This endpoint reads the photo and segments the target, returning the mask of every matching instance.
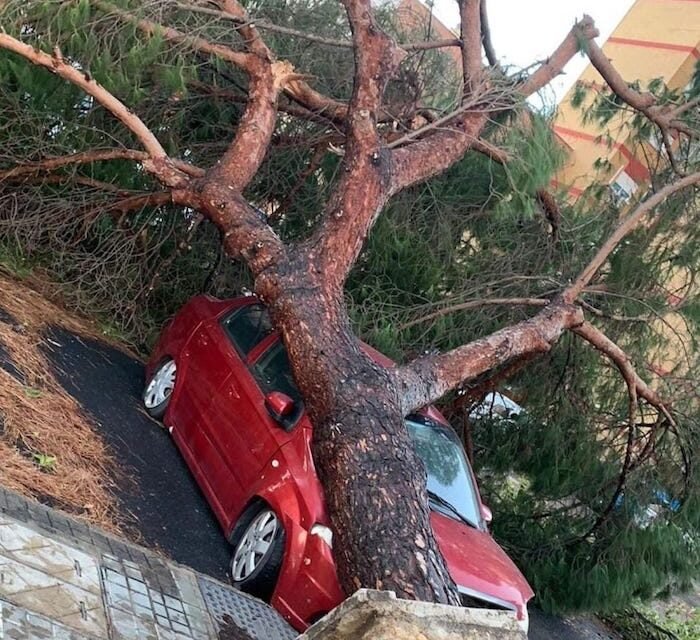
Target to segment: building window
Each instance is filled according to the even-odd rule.
[[[618,204],[623,204],[628,202],[637,190],[638,186],[636,182],[622,169],[616,176],[610,184],[610,188],[614,199]]]

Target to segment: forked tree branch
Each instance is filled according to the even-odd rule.
[[[457,161],[471,148],[478,146],[478,150],[490,154],[493,150],[486,147],[479,139],[487,120],[488,108],[476,106],[457,115],[440,129],[410,145],[396,150],[394,157],[394,173],[392,189],[394,193],[441,173]],[[568,61],[576,55],[583,43],[597,36],[598,32],[591,17],[585,16],[573,28],[552,55],[528,78],[514,88],[514,94],[520,98],[529,96],[542,88],[561,72]],[[481,91],[473,86],[471,100],[477,100],[480,96],[485,106],[489,101],[488,88],[481,86]],[[467,54],[464,48],[463,66],[467,74],[472,67],[475,53]],[[506,160],[507,156],[495,152],[493,158],[499,161]],[[463,0],[462,12],[468,12],[470,0]],[[463,39],[465,43],[470,39],[464,34]],[[511,104],[516,101],[512,97]]]
[[[58,50],[52,56],[34,48],[4,33],[0,33],[0,47],[16,53],[34,64],[45,68],[78,87],[92,97],[117,118],[127,129],[131,131],[143,146],[149,156],[141,162],[145,169],[154,175],[163,183],[174,188],[181,188],[189,184],[189,176],[175,166],[156,137],[140,118],[113,95],[98,83],[87,73],[64,61]]]
[[[583,312],[576,304],[577,299],[624,237],[637,227],[648,213],[677,191],[700,183],[700,171],[680,179],[656,193],[640,205],[621,222],[572,285],[564,291],[559,301],[551,303],[530,319],[500,330],[489,336],[440,355],[419,358],[397,370],[397,378],[404,391],[404,408],[409,412],[436,400],[448,391],[475,378],[490,369],[524,355],[548,351],[564,330],[571,329],[611,358],[621,371],[626,382],[634,384],[635,393],[657,407],[672,422],[670,414],[656,394],[637,375],[623,350],[590,324],[584,322]]]
[[[562,42],[553,53],[540,67],[518,86],[518,90],[523,96],[527,97],[542,89],[561,73],[566,64],[584,47],[600,34],[590,16],[584,15],[582,19],[575,24]]]
[[[335,121],[343,121],[347,115],[347,105],[324,95],[314,89],[300,76],[293,73],[292,63],[282,63],[288,71],[281,88],[287,96],[299,104],[313,112]],[[254,42],[259,56],[261,39],[256,27],[261,25],[248,17],[245,11],[237,1],[219,0],[219,10],[215,10],[220,17],[224,17],[240,25],[242,33],[248,42]],[[234,52],[227,47],[212,44],[202,38],[198,38],[196,42],[188,41],[199,50],[226,59],[246,70],[247,65],[251,63],[249,56],[242,65],[238,65],[230,56]],[[266,46],[264,56],[269,60],[274,60],[274,56]],[[167,37],[168,30],[163,34]]]
[[[622,376],[630,391],[630,395],[634,395],[636,401],[637,396],[644,399],[663,413],[670,423],[675,424],[670,413],[657,393],[638,375],[629,357],[624,350],[601,331],[587,322],[572,328],[572,331],[586,341],[611,360]]]
[[[565,330],[572,330],[611,358],[636,396],[646,399],[673,423],[670,413],[660,399],[636,373],[624,351],[600,331],[584,321],[583,311],[576,303],[579,296],[625,236],[638,227],[644,217],[673,193],[700,183],[700,171],[680,179],[661,190],[642,203],[620,223],[572,285],[562,293],[560,300],[551,303],[530,319],[500,330],[483,339],[477,340],[444,354],[419,358],[396,370],[397,380],[403,389],[404,407],[407,413],[436,400],[447,392],[493,368],[525,355],[547,352]]]
[[[599,46],[594,41],[589,44],[587,53],[593,65],[616,95],[627,104],[644,115],[661,129],[662,136],[667,137],[669,131],[675,130],[693,137],[698,137],[698,132],[694,131],[678,120],[679,108],[670,106],[657,104],[657,99],[650,93],[642,93],[630,87]],[[671,156],[672,152],[669,143],[665,142],[668,151]],[[684,113],[681,108],[680,114]]]
[[[278,266],[286,254],[284,245],[269,225],[265,216],[243,198],[242,193],[257,173],[270,145],[276,122],[279,94],[294,75],[291,63],[277,61],[253,25],[247,25],[241,29],[249,56],[246,70],[249,77],[249,95],[247,104],[232,141],[225,153],[205,176],[201,190],[201,208],[222,232],[223,247],[229,256],[243,259],[256,276],[269,267]],[[235,0],[224,0],[223,5],[228,12],[242,19],[246,18],[245,9]]]

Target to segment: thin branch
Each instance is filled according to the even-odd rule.
[[[698,96],[693,99],[689,100],[675,108],[669,113],[669,117],[674,120],[679,118],[686,112],[700,106],[700,96]]]
[[[296,104],[287,103],[278,104],[278,110],[298,118],[337,129],[337,125],[344,124],[344,117],[339,121],[334,120],[321,113],[312,111],[303,106]],[[247,104],[249,99],[247,95],[239,94],[229,90],[218,87],[199,81],[191,81],[188,86],[214,97],[241,104]],[[345,115],[347,114],[347,105],[338,103],[342,108]]]
[[[488,306],[534,306],[543,307],[551,302],[543,298],[487,298],[485,299],[470,300],[463,303],[448,306],[410,321],[408,321],[398,326],[398,330],[403,330],[435,319],[456,312]]]
[[[148,154],[142,151],[127,149],[97,149],[63,156],[51,157],[39,161],[18,165],[10,169],[0,172],[0,181],[12,179],[44,172],[49,172],[62,167],[77,164],[86,164],[94,162],[123,159],[127,160],[142,161],[148,159]]]
[[[317,145],[307,166],[297,177],[296,182],[286,195],[273,214],[270,215],[268,219],[271,224],[279,220],[283,212],[288,211],[291,207],[295,199],[297,194],[302,188],[308,179],[319,169],[328,149],[328,142]]]
[[[133,195],[136,191],[129,189],[125,189],[112,183],[99,180],[86,176],[71,174],[59,174],[61,173],[37,176],[35,175],[24,176],[13,179],[6,179],[6,181],[16,184],[44,185],[51,184],[65,185],[67,184],[85,186],[93,189],[99,191],[107,192],[123,196]]]
[[[198,51],[212,55],[229,62],[242,69],[247,71],[252,59],[247,53],[236,51],[226,46],[215,44],[203,38],[186,34],[172,28],[148,19],[138,17],[105,0],[93,0],[96,6],[106,13],[115,15],[121,20],[137,27],[143,32],[150,36],[158,35],[171,42],[187,45]]]
[[[676,119],[679,108],[673,108],[666,105],[657,105],[657,99],[650,93],[640,93],[630,86],[616,69],[600,47],[592,40],[587,50],[588,56],[592,64],[617,96],[627,104],[644,115],[659,127],[664,137],[668,136],[668,130],[675,130],[693,137],[697,137],[698,133]]]
[[[227,10],[219,10],[186,3],[176,3],[177,7],[183,10],[212,16],[224,20],[228,20],[241,27],[251,26],[264,30],[300,38],[323,45],[340,48],[353,49],[353,41],[324,37],[275,24],[263,19],[238,16]],[[458,38],[400,44],[401,48],[407,51],[417,51],[461,46],[461,42]]]
[[[637,373],[629,358],[622,348],[621,348],[601,331],[586,321],[578,326],[572,328],[573,332],[585,340],[610,359],[618,369],[629,388],[634,390],[635,395],[644,399],[661,412],[671,424],[674,424],[673,418],[662,400]]]
[[[674,193],[693,185],[700,184],[700,171],[681,178],[658,191],[642,203],[622,220],[618,226],[601,247],[590,262],[564,294],[566,300],[570,302],[577,298],[580,294],[589,284],[595,275],[623,239],[638,226],[641,220]]]
[[[102,213],[117,213],[124,215],[133,211],[138,211],[148,207],[155,207],[173,204],[174,200],[173,192],[169,191],[161,191],[149,193],[133,195],[108,204],[102,204],[98,207],[93,207],[86,217],[93,217]]]
[[[608,313],[598,308],[583,300],[578,301],[582,308],[596,316],[607,319],[613,320],[617,322],[644,323],[649,323],[649,317],[644,315],[636,316],[627,316]]]
[[[141,162],[148,161],[150,157],[147,152],[129,149],[96,149],[64,156],[50,157],[39,161],[18,165],[10,169],[0,172],[0,181],[14,179],[24,176],[51,171],[66,166],[80,164],[88,164],[94,162],[114,160],[131,160]],[[169,159],[173,166],[184,173],[192,177],[200,177],[204,175],[204,170],[181,160]]]
[[[498,67],[499,63],[499,60],[492,43],[491,34],[488,18],[487,4],[487,0],[481,0],[480,7],[480,15],[481,37],[482,45],[488,61],[491,67]]]
[[[4,33],[0,33],[0,47],[18,54],[34,64],[45,68],[78,87],[93,98],[109,111],[128,129],[136,136],[150,157],[142,163],[145,168],[166,184],[173,187],[182,187],[189,183],[188,177],[175,167],[157,138],[139,117],[108,91],[100,85],[86,72],[81,71],[70,64],[65,62],[58,51],[51,56]]]
[[[70,64],[65,62],[59,54],[50,55],[36,49],[4,33],[0,33],[0,47],[4,48],[20,55],[34,64],[45,68],[78,87],[91,96],[114,115],[118,119],[137,137],[151,158],[167,158],[166,152],[155,136],[145,124],[119,100],[95,81],[87,72],[80,71]]]
[[[151,278],[148,284],[139,295],[136,303],[148,300],[151,295],[161,280],[164,272],[171,267],[177,258],[185,251],[190,251],[192,241],[204,218],[203,214],[198,214],[191,222],[184,238],[178,241],[174,251],[158,265]],[[137,305],[135,303],[134,311]]]
[[[387,146],[389,148],[394,148],[402,146],[408,142],[424,136],[432,131],[449,129],[451,125],[455,130],[459,131],[458,125],[460,121],[457,117],[475,108],[476,104],[473,101],[460,106],[456,109],[441,117],[433,120],[424,126],[411,131],[400,137],[391,141]],[[489,147],[489,143],[475,139],[471,145],[485,150]],[[494,154],[496,148],[492,147]]]

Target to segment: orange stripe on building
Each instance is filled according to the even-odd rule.
[[[672,43],[643,40],[612,36],[608,38],[607,43],[621,44],[653,49],[660,49],[691,54],[696,58],[700,59],[700,50],[698,46],[684,45]]]
[[[622,143],[613,142],[611,147],[621,153],[628,162],[625,170],[634,180],[639,181],[648,180],[650,176],[648,168],[636,158],[634,154]],[[592,142],[597,145],[609,147],[604,141],[597,136],[584,132],[572,129],[558,125],[554,125],[553,128],[557,133],[563,136],[568,136]]]
[[[556,132],[564,135],[592,142],[597,145],[604,146],[608,146],[600,137],[581,131],[558,125],[554,125],[553,127]],[[629,161],[635,158],[626,146],[620,143],[614,142],[611,146],[618,151]]]

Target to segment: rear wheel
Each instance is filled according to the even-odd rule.
[[[234,586],[248,593],[264,599],[269,599],[274,590],[282,561],[284,549],[284,533],[282,525],[274,511],[269,506],[258,504],[247,510],[236,525],[232,539],[234,550],[231,562],[231,575]]]
[[[177,367],[175,362],[172,358],[168,358],[161,363],[156,369],[147,383],[143,395],[143,400],[144,406],[148,414],[157,419],[162,418],[166,411],[175,385]]]

